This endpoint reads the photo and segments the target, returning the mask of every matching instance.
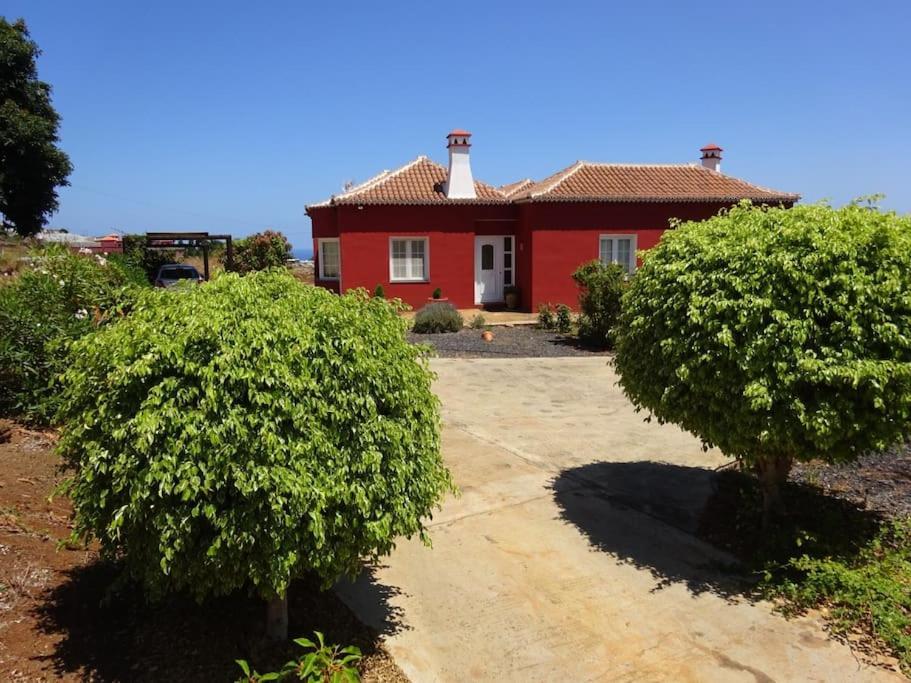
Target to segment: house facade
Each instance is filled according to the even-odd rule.
[[[372,291],[381,284],[388,298],[400,298],[416,308],[425,304],[436,288],[458,308],[502,306],[507,288],[516,287],[523,310],[533,311],[542,303],[577,305],[578,290],[570,275],[583,263],[594,259],[619,264],[632,273],[639,263],[636,253],[654,246],[673,219],[701,221],[746,198],[756,203],[791,206],[800,196],[754,185],[720,173],[721,148],[715,145],[704,146],[700,164],[609,164],[580,161],[541,181],[524,180],[497,188],[473,179],[470,163],[470,133],[456,129],[447,136],[448,168],[422,156],[393,171],[387,171],[305,210],[312,221],[316,284],[340,292],[361,287]]]

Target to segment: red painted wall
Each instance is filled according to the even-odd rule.
[[[599,235],[608,232],[600,229],[591,230],[558,229],[554,230],[534,230],[533,235],[534,272],[535,276],[530,298],[531,310],[536,310],[540,303],[565,304],[574,309],[578,309],[578,289],[571,275],[581,264],[599,258]],[[664,231],[659,229],[637,230],[613,229],[609,234],[636,234],[637,250],[647,249],[655,245]]]
[[[317,277],[319,273],[317,239],[340,236],[341,282],[316,280],[318,284],[339,292],[362,286],[372,292],[378,283],[383,285],[387,297],[398,297],[417,308],[424,305],[437,286],[459,308],[474,307],[474,235],[515,235],[515,280],[521,291],[521,308],[532,312],[542,303],[564,303],[577,309],[578,289],[570,276],[580,264],[599,257],[599,235],[635,233],[639,251],[655,246],[672,219],[701,220],[713,216],[728,203],[600,203],[546,202],[507,205],[383,206],[346,206],[310,208],[309,214],[312,219]],[[389,238],[411,236],[429,236],[429,281],[420,283],[391,283],[389,279]]]
[[[458,308],[474,307],[474,235],[507,235],[516,233],[515,207],[508,205],[483,205],[465,204],[444,206],[354,206],[320,207],[309,210],[313,226],[315,264],[317,278],[319,273],[318,238],[340,236],[341,283],[316,280],[317,284],[339,291],[362,287],[371,292],[381,283],[388,298],[399,298],[416,308],[423,306],[437,287]],[[391,282],[389,270],[390,237],[428,237],[428,282]]]
[[[575,309],[578,307],[578,289],[570,276],[581,264],[599,257],[599,238],[601,234],[636,234],[638,251],[655,246],[673,218],[688,220],[701,220],[715,215],[726,204],[679,203],[541,203],[522,205],[527,223],[532,235],[531,290],[526,304],[533,312],[542,303],[563,303]]]
[[[313,240],[314,280],[315,284],[339,293],[339,281],[320,279],[320,255],[318,244],[318,238],[338,238],[337,212],[336,207],[323,207],[309,208],[307,212],[311,220],[311,229]]]

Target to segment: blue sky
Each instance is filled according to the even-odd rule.
[[[0,10],[8,18],[24,17],[43,51],[39,75],[54,86],[54,101],[63,118],[62,143],[76,167],[51,225],[91,234],[117,230],[224,230],[240,235],[270,227],[284,231],[297,246],[308,246],[310,225],[303,207],[340,190],[346,180],[360,180],[424,154],[445,162],[445,133],[457,126],[473,131],[472,165],[475,177],[496,184],[546,175],[579,159],[626,162],[694,162],[703,143],[714,141],[726,148],[723,170],[753,182],[839,203],[873,192],[887,193],[886,207],[911,212],[911,64],[911,2],[801,2],[471,3],[169,2],[128,3],[45,0],[4,0]]]

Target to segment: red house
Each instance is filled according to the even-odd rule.
[[[114,234],[110,234],[96,239],[98,246],[97,250],[106,253],[123,253],[123,244],[121,236]]]
[[[754,185],[720,172],[721,148],[713,144],[702,148],[701,164],[610,164],[579,161],[541,181],[524,180],[497,188],[473,179],[469,159],[471,133],[457,129],[448,134],[449,168],[422,156],[394,171],[387,171],[305,210],[312,221],[316,284],[338,291],[361,287],[371,291],[381,283],[388,298],[397,297],[420,308],[437,287],[458,308],[501,305],[507,288],[517,286],[522,309],[534,311],[541,302],[576,304],[578,291],[570,276],[580,264],[593,259],[620,264],[632,273],[637,266],[636,252],[655,246],[672,219],[705,219],[745,198],[757,203],[792,205],[800,196]]]

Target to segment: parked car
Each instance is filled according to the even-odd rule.
[[[200,283],[204,280],[195,267],[187,264],[178,264],[165,264],[160,267],[154,282],[155,287],[170,287],[175,285],[180,282],[189,280]]]

